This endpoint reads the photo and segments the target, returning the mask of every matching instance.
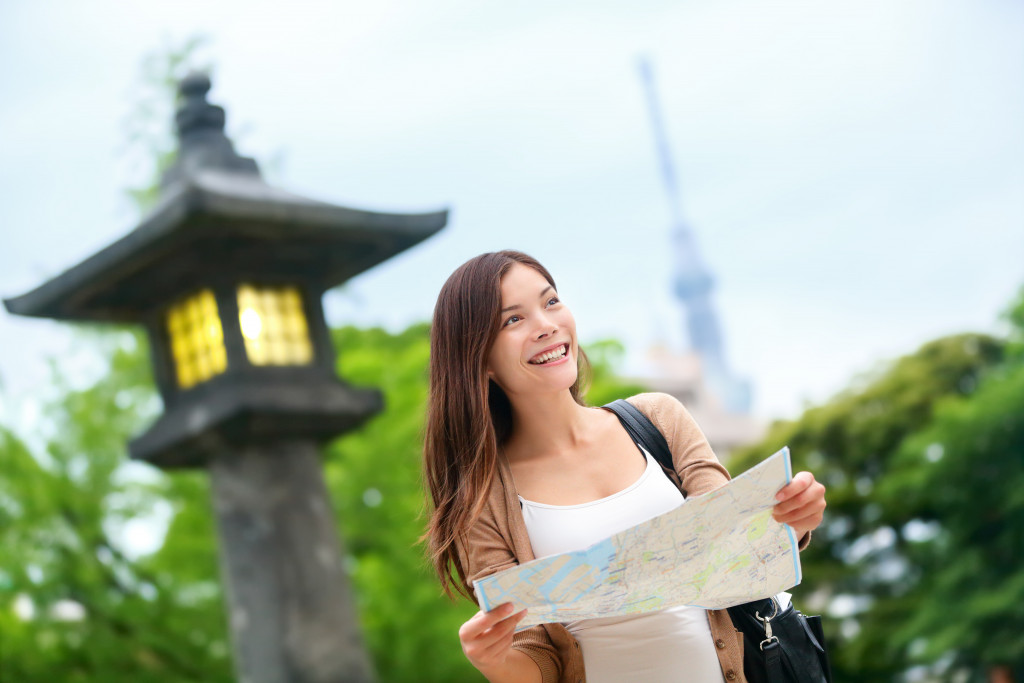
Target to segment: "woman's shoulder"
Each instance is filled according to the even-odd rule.
[[[663,415],[669,416],[687,412],[685,407],[675,396],[662,392],[645,392],[630,396],[626,400],[638,408],[653,420]]]
[[[644,392],[625,399],[642,411],[668,440],[670,448],[674,449],[695,440],[701,440],[705,438],[695,420],[681,401],[673,395],[662,392]]]
[[[661,392],[648,392],[631,396],[627,400],[647,415],[650,420],[665,438],[671,450],[676,471],[680,476],[684,490],[694,496],[715,489],[729,480],[728,471],[720,464],[703,432],[681,401],[672,395]]]

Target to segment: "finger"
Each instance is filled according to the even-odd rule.
[[[502,634],[500,638],[496,638],[494,641],[482,646],[478,652],[477,657],[482,660],[499,660],[501,656],[512,648],[514,640],[514,632],[510,630]]]
[[[503,651],[511,647],[516,625],[525,611],[497,623],[471,640],[463,643],[463,650],[471,660],[480,661],[486,661],[497,656]]]
[[[800,493],[815,482],[814,477],[810,472],[803,471],[796,474],[791,481],[776,494],[776,500],[779,502],[785,501]]]
[[[506,632],[513,632],[526,613],[526,608],[519,612],[501,620],[492,626],[488,631],[483,634],[486,636],[495,635],[495,637]]]
[[[815,520],[819,523],[823,516],[824,506],[809,508],[805,510],[799,510],[784,516],[776,521],[793,526],[805,521]]]
[[[794,531],[798,539],[801,539],[806,533],[814,530],[821,524],[822,516],[820,515],[814,515],[789,523],[789,525]]]
[[[476,637],[479,642],[489,643],[493,639],[501,637],[506,631],[512,632],[526,610],[523,610],[519,613],[501,617],[499,614],[497,620],[490,623],[489,627]],[[501,611],[502,614],[511,609],[511,603],[505,603],[509,606]],[[496,609],[489,613],[489,615],[499,611]]]
[[[792,527],[803,525],[808,529],[815,528],[822,522],[825,505],[823,500],[820,505],[811,506],[793,511],[787,514],[778,516],[773,516],[776,522],[787,524]]]
[[[815,482],[812,477],[810,484],[795,494],[789,497],[785,500],[776,504],[773,509],[773,513],[777,516],[787,514],[802,507],[809,506],[816,506],[820,504],[824,508],[824,500],[825,488],[822,484]]]
[[[460,639],[464,641],[472,640],[501,620],[506,618],[512,613],[513,607],[512,603],[504,603],[488,612],[479,611],[470,619],[461,626],[459,633]]]
[[[513,640],[516,628],[526,613],[525,609],[511,617],[507,618],[495,626],[481,638],[481,641],[487,639],[487,644],[481,643],[482,647],[481,656],[492,656],[498,654],[502,651],[511,647]]]
[[[798,520],[816,515],[821,515],[827,505],[823,497],[813,497],[806,501],[788,508],[789,509],[776,507],[772,513],[773,518],[778,522],[791,524]]]

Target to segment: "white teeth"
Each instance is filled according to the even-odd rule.
[[[566,346],[563,345],[530,361],[531,364],[542,364],[548,361],[563,357],[567,351]]]

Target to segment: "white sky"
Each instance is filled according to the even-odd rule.
[[[632,366],[658,338],[681,345],[682,315],[670,294],[669,218],[635,62],[640,53],[652,57],[681,185],[684,209],[718,284],[715,296],[732,366],[755,383],[755,411],[764,417],[795,416],[805,401],[823,401],[855,375],[939,335],[968,330],[989,331],[1024,280],[1024,4],[1013,0],[781,2],[732,1],[508,3],[430,2],[71,2],[12,0],[0,5],[0,297],[20,295],[126,233],[136,223],[122,188],[144,181],[124,158],[125,128],[143,55],[201,32],[211,39],[203,53],[216,67],[210,100],[225,107],[238,151],[262,162],[284,158],[270,180],[300,194],[362,208],[399,211],[453,209],[443,234],[353,281],[348,295],[329,294],[326,307],[332,323],[383,324],[393,329],[429,317],[439,288],[452,269],[479,252],[512,247],[533,254],[551,270],[578,323],[581,341],[617,336],[630,347]],[[52,322],[11,317],[0,308],[0,379],[15,402],[39,392],[48,357],[72,353],[69,334]],[[73,372],[79,360],[63,358],[61,366]]]

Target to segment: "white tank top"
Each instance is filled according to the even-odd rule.
[[[582,651],[588,683],[620,683],[625,680],[640,683],[724,683],[705,610],[694,607],[681,606],[634,616],[589,619],[566,623],[566,627],[578,641]],[[536,558],[583,549],[609,536],[676,508],[684,502],[682,494],[661,471],[660,465],[642,448],[647,465],[639,479],[627,488],[610,496],[578,505],[560,506],[537,503],[519,497],[529,537]]]

